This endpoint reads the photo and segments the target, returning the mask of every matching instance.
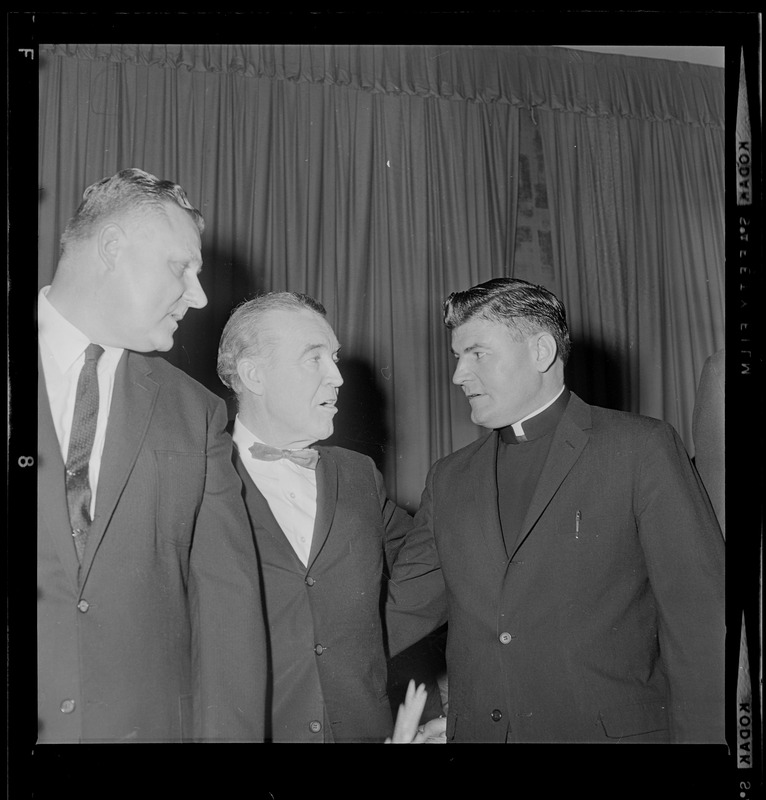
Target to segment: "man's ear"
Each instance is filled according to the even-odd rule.
[[[97,244],[99,256],[108,269],[113,270],[120,252],[123,248],[127,238],[124,229],[116,223],[112,222],[103,226],[98,233]]]
[[[542,332],[536,335],[534,343],[535,366],[539,372],[543,373],[548,371],[555,362],[557,357],[558,351],[557,344],[554,337],[550,333]]]
[[[257,360],[253,358],[244,358],[237,362],[237,372],[240,380],[245,388],[253,394],[262,396],[264,387],[261,377],[261,372],[259,364]]]

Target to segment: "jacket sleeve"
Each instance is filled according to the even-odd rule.
[[[189,597],[192,632],[192,666],[195,691],[194,702],[195,737],[204,741],[262,741],[264,736],[266,681],[266,642],[262,608],[259,564],[241,492],[241,483],[231,460],[232,440],[225,431],[226,419],[224,402],[220,400],[209,412],[204,496],[196,520],[190,558]]]
[[[641,545],[645,556],[652,591],[658,606],[660,652],[670,687],[671,737],[677,743],[724,743],[724,664],[725,626],[724,603],[724,541],[710,503],[680,439],[672,427],[664,424],[657,427],[646,442],[639,471],[636,499],[636,517]]]
[[[391,568],[386,607],[386,623],[391,657],[403,651],[443,624],[447,618],[446,592],[432,527],[432,500],[434,467],[429,473],[419,509],[410,529],[397,549]]]
[[[387,574],[390,576],[393,564],[408,532],[412,528],[413,522],[412,515],[400,507],[392,500],[388,496],[382,475],[376,467],[371,463],[380,504],[384,531],[384,550]]]

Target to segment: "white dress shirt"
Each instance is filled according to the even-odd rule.
[[[237,416],[234,423],[232,437],[248,474],[267,501],[276,520],[302,563],[308,565],[316,514],[317,500],[316,472],[286,459],[274,461],[264,461],[253,458],[249,451],[253,443],[270,444],[264,442],[248,429]]]
[[[40,292],[38,298],[38,332],[42,365],[51,412],[64,463],[66,463],[73,418],[78,379],[84,362],[85,349],[91,342],[83,333],[64,318],[46,298],[50,287],[46,286]],[[106,430],[117,365],[124,351],[122,348],[109,347],[101,345],[105,348],[97,364],[99,392],[99,408],[94,442],[88,468],[88,474],[91,491],[90,516],[94,518],[98,480],[104,447]]]

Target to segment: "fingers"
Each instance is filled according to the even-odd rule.
[[[424,743],[446,743],[446,733],[447,721],[445,716],[430,720],[425,724],[423,733]]]
[[[424,709],[427,696],[425,684],[416,685],[414,680],[410,680],[405,694],[405,698],[398,711],[391,743],[412,743],[417,734],[418,725]]]

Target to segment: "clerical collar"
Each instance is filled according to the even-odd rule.
[[[568,403],[570,392],[564,385],[557,396],[536,411],[517,422],[499,429],[499,432],[503,442],[507,444],[516,444],[541,438],[553,430],[557,425]]]

